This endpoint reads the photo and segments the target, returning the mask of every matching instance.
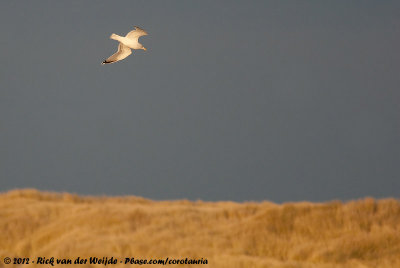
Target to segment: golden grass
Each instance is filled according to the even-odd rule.
[[[16,267],[11,264],[6,266],[3,262],[4,257],[30,257],[32,261],[39,257],[68,257],[73,259],[77,257],[104,256],[146,258],[162,258],[166,257],[187,258],[207,258],[209,265],[172,265],[172,267],[201,267],[242,268],[279,267],[292,268],[313,267],[317,268],[346,267],[400,267],[400,201],[395,199],[375,200],[371,198],[344,203],[337,201],[325,203],[288,203],[280,205],[268,202],[251,202],[241,203],[227,202],[153,201],[135,197],[81,197],[76,195],[41,192],[34,190],[17,190],[0,194],[0,267]],[[102,267],[102,265],[65,265],[62,267]],[[49,267],[51,266],[31,264],[19,267]],[[139,267],[135,265],[111,265],[111,267]],[[155,264],[149,267],[162,267]]]

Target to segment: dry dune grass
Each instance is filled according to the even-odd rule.
[[[370,198],[344,203],[340,202],[316,203],[288,203],[281,205],[268,202],[253,202],[241,203],[227,202],[153,201],[135,197],[81,197],[76,195],[41,192],[34,190],[17,190],[0,194],[0,267],[13,267],[17,265],[4,265],[3,260],[5,256],[16,257],[29,257],[33,260],[40,256],[47,257],[66,257],[70,258],[96,256],[148,258],[206,258],[209,265],[171,265],[175,267],[205,267],[238,268],[280,267],[284,268],[319,267],[323,268],[340,267],[400,267],[400,201],[395,199],[374,200]],[[103,267],[98,265],[59,265],[66,267]],[[51,266],[31,264],[24,267],[49,267]],[[110,267],[128,266],[116,264]],[[161,267],[156,264],[149,267]]]

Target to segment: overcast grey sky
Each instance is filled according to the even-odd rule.
[[[336,199],[348,200],[364,197],[400,197],[400,1],[91,1],[50,1],[0,1],[0,191],[31,187],[42,190],[65,191],[83,194],[136,195],[154,199],[252,200],[291,201],[322,201]],[[109,39],[110,33],[125,34],[137,25],[148,31],[149,35],[139,39],[148,51],[134,51],[130,57],[118,63],[102,66],[101,62],[116,51],[118,42]]]

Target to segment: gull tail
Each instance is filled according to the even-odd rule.
[[[110,39],[117,40],[122,36],[120,36],[114,33],[112,33],[110,37]]]

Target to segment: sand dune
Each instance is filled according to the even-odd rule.
[[[154,201],[136,197],[82,197],[77,195],[42,192],[34,190],[18,190],[0,194],[0,267],[52,267],[49,265],[32,263],[28,265],[4,264],[4,257],[15,258],[19,257],[37,261],[37,257],[50,258],[66,258],[113,257],[123,260],[127,257],[138,259],[173,258],[207,260],[208,264],[178,265],[167,265],[173,267],[219,267],[223,268],[254,267],[297,267],[400,267],[400,202],[396,199],[375,200],[371,198],[343,203],[338,201],[325,203],[288,203],[281,205],[268,202],[250,202],[240,203],[228,202]],[[104,267],[100,264],[60,265],[54,267]],[[139,265],[117,263],[106,267],[139,267]],[[161,267],[164,265],[144,265],[144,267]]]

